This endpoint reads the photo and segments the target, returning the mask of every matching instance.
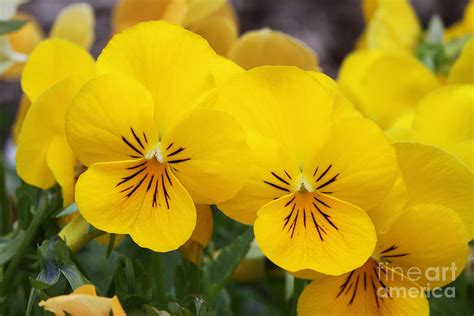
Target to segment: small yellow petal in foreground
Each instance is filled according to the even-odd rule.
[[[211,237],[213,230],[213,220],[211,207],[208,205],[204,205],[200,204],[196,206],[197,215],[196,226],[194,229],[190,239],[183,245],[179,249],[182,255],[190,261],[195,264],[199,264],[202,250],[207,246]]]
[[[420,98],[430,91],[438,87],[439,83],[437,77],[417,59],[407,54],[377,50],[362,50],[350,54],[344,61],[340,71],[338,80],[341,88],[349,99],[364,116],[374,121],[383,129],[388,129],[401,116],[414,107]]]
[[[413,130],[416,136],[416,140],[423,143],[436,145],[453,154],[464,161],[474,171],[474,147],[471,145],[474,138],[474,85],[448,85],[431,92],[419,101],[417,108],[413,124]]]
[[[449,73],[448,78],[448,83],[451,84],[458,84],[456,83],[465,84],[474,84],[474,38],[466,43],[460,55],[456,61],[453,65]]]
[[[87,3],[76,3],[67,6],[61,10],[55,20],[51,30],[50,37],[56,37],[68,40],[75,43],[88,50],[91,46],[95,37],[95,18],[93,9],[91,5]]]
[[[47,311],[51,312],[56,316],[63,316],[67,314],[73,316],[107,316],[111,314],[115,316],[125,316],[126,314],[121,305],[117,297],[109,298],[97,296],[94,286],[89,284],[87,284],[78,288],[72,293],[68,295],[64,295],[50,298],[48,300],[39,302],[39,306],[43,307]]]
[[[90,54],[79,46],[68,41],[56,38],[43,41],[31,54],[24,69],[21,81],[23,91],[33,103],[46,89],[66,78],[74,75],[78,76],[91,77],[94,73],[94,61]]]
[[[451,40],[474,33],[474,0],[469,0],[465,8],[462,20],[447,28],[444,35],[445,40],[447,41]]]
[[[217,11],[223,6],[224,6],[227,0],[188,0],[188,7],[185,18],[182,23],[183,26],[187,27],[193,24],[210,16]]]
[[[25,96],[27,95],[22,95],[13,126],[12,127],[12,134],[13,140],[17,145],[19,137],[19,136],[24,120],[29,109],[31,105],[31,103],[27,97]]]
[[[318,59],[316,54],[304,43],[286,34],[266,28],[258,30],[249,32],[242,35],[228,53],[228,57],[244,68],[249,69],[259,66],[270,65],[279,65],[296,66],[304,70],[318,70]]]
[[[371,49],[381,49],[401,52],[412,53],[418,43],[421,33],[421,27],[415,12],[409,0],[378,0],[376,8],[367,26],[366,35],[367,47]]]
[[[466,226],[466,230],[470,240],[474,235],[474,216],[472,216],[472,208],[474,204],[474,174],[467,166],[453,156],[438,148],[430,145],[425,145],[414,143],[394,143],[401,172],[407,187],[408,197],[407,207],[419,204],[437,204],[453,210],[457,212]]]
[[[298,315],[302,316],[323,315],[367,315],[371,316],[384,315],[429,315],[429,305],[422,287],[392,269],[381,266],[371,258],[364,265],[357,269],[340,276],[322,278],[315,281],[305,288],[298,301]]]
[[[229,50],[234,44],[237,39],[238,31],[236,26],[233,21],[226,17],[220,16],[216,16],[214,17],[210,17],[198,23],[191,28],[192,31],[200,35],[206,39],[215,52],[225,57]]]
[[[468,256],[468,250],[467,237],[462,220],[453,210],[439,205],[429,204],[418,204],[407,208],[404,212],[390,228],[388,232],[379,237],[377,249],[377,253],[381,261],[402,272],[418,284],[431,289],[449,284],[459,276],[465,267]],[[409,274],[414,270],[421,271],[414,274]]]

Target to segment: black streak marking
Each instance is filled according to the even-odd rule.
[[[289,173],[285,170],[284,171],[285,173],[290,180],[292,180],[292,178]]]
[[[322,188],[328,185],[337,180],[337,178],[339,175],[339,173],[337,174],[329,180],[323,184],[319,186],[316,188],[317,190]]]
[[[145,175],[139,182],[132,191],[127,194],[126,196],[127,198],[131,197],[131,196],[141,185],[144,181],[148,175],[149,174],[145,174]]]
[[[146,166],[136,172],[130,176],[122,178],[122,182],[121,180],[116,186],[117,187],[126,182],[132,179],[142,172],[146,169]]]
[[[127,170],[130,170],[138,168],[146,164],[148,162],[146,161],[142,163],[131,167],[127,168]]]
[[[167,155],[169,157],[173,156],[183,151],[184,150],[186,149],[182,147],[180,147],[180,148],[171,153]]]
[[[168,163],[179,163],[191,160],[191,158],[187,158],[185,159],[180,159],[168,161]]]
[[[148,192],[151,187],[154,177],[154,175],[152,175],[152,176],[147,187],[146,192]]]
[[[136,134],[133,129],[134,128],[130,128],[133,135],[135,139],[138,143],[143,150],[144,148],[144,147],[140,139]]]
[[[329,167],[317,178],[316,182],[319,182],[327,173],[330,169],[331,169],[332,165],[333,164],[329,165]]]
[[[287,192],[288,192],[290,191],[286,188],[284,188],[275,184],[271,183],[267,181],[265,181],[263,182],[273,187],[281,190]]]
[[[140,155],[143,155],[143,153],[141,152],[126,139],[126,138],[122,136],[122,141],[126,143],[130,148]]]
[[[273,172],[271,172],[272,175],[279,180],[287,185],[289,185],[289,183],[285,180]]]

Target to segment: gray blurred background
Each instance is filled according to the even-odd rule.
[[[355,42],[363,27],[360,0],[232,0],[240,19],[240,27],[241,33],[250,30],[267,26],[287,33],[305,42],[318,54],[323,71],[333,77],[337,75],[338,68],[345,55],[352,49]],[[19,11],[35,16],[47,34],[58,12],[65,6],[74,2],[88,2],[94,7],[96,16],[96,41],[92,49],[92,55],[97,56],[106,44],[110,36],[111,10],[117,0],[31,0],[26,4],[22,5]],[[420,19],[425,27],[432,15],[436,14],[440,15],[447,26],[461,18],[467,0],[411,0]],[[9,130],[15,114],[21,93],[19,82],[12,82],[0,81],[0,144],[3,145],[8,136]]]

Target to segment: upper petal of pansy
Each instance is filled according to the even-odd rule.
[[[383,130],[387,128],[409,109],[415,105],[418,100],[428,92],[439,86],[438,78],[419,61],[407,54],[401,54],[379,50],[363,50],[350,54],[344,61],[340,71],[338,80],[342,90],[358,109],[368,118],[376,121]]]
[[[113,8],[113,17],[112,15],[113,29],[114,33],[117,33],[127,28],[131,27],[140,22],[158,20],[164,20],[173,23],[180,24],[183,20],[188,8],[188,0],[183,0],[119,0]]]
[[[457,212],[468,229],[466,229],[471,239],[474,235],[474,218],[472,215],[472,207],[474,204],[474,174],[467,166],[453,156],[437,147],[413,143],[396,143],[394,146],[396,150],[400,169],[408,190],[408,199],[407,206],[426,203],[437,204],[450,208]]]
[[[474,38],[466,43],[460,55],[453,65],[449,73],[448,78],[448,83],[452,84],[457,83],[461,83],[474,84],[474,62],[473,64],[474,56]],[[472,6],[474,7],[474,2]]]
[[[55,182],[55,176],[52,172],[48,162],[48,152],[50,144],[56,136],[60,136],[64,137],[65,132],[64,128],[66,112],[75,94],[80,90],[86,80],[78,77],[71,77],[62,81],[45,91],[31,106],[26,116],[18,141],[18,148],[16,156],[16,165],[18,174],[25,182],[45,189],[51,187]],[[74,169],[74,164],[67,166]]]
[[[220,110],[203,107],[198,107],[186,113],[172,125],[168,129],[161,141],[161,149],[164,161],[169,164],[176,176],[193,198],[196,203],[203,204],[213,204],[225,201],[233,197],[242,187],[248,175],[248,147],[245,133],[237,120],[227,113]]]
[[[429,204],[418,204],[408,208],[391,227],[387,233],[378,238],[377,253],[381,261],[395,268],[421,286],[433,289],[451,283],[464,269],[468,256],[468,245],[466,241],[468,237],[461,218],[453,210],[439,205]],[[420,271],[414,273],[414,270]]]
[[[304,316],[321,315],[367,315],[371,316],[384,315],[429,315],[429,305],[423,288],[397,272],[379,265],[372,259],[369,259],[363,266],[351,272],[340,276],[318,279],[305,288],[298,301],[298,315]]]
[[[451,152],[451,147],[462,142],[474,139],[474,85],[448,85],[434,91],[421,99],[418,105],[413,124],[413,128],[420,142],[437,145]],[[466,160],[468,161],[474,160],[474,148],[471,148],[471,157]]]
[[[155,159],[148,160],[142,159],[131,161],[96,163],[89,167],[87,171],[80,176],[76,186],[76,199],[81,213],[87,221],[96,227],[107,232],[122,234],[130,234],[133,240],[139,245],[160,252],[175,250],[189,239],[196,224],[196,210],[192,199],[171,171],[170,167],[160,163]]]
[[[248,71],[234,76],[218,89],[214,105],[230,113],[237,118],[247,132],[258,134],[271,138],[281,143],[284,150],[302,164],[309,150],[317,147],[326,140],[334,103],[334,95],[308,73],[295,67],[275,66],[265,66],[252,69]]]
[[[367,45],[369,48],[373,48],[400,51],[404,51],[408,53],[412,52],[418,43],[421,32],[421,27],[415,12],[408,0],[379,0],[376,8],[367,27],[366,33]]]
[[[296,66],[305,70],[318,70],[318,59],[316,54],[304,43],[286,34],[265,28],[259,30],[248,32],[242,35],[228,53],[228,57],[244,68],[249,69],[260,66],[269,65],[279,65]]]
[[[368,209],[377,205],[390,191],[397,175],[396,155],[394,150],[376,124],[366,119],[360,118],[348,118],[339,120],[333,123],[326,143],[315,151],[313,156],[308,157],[303,170],[306,179],[313,190],[326,194],[330,194],[337,198],[354,204],[364,209]]]
[[[51,30],[50,36],[65,39],[75,43],[88,50],[91,46],[95,37],[94,27],[95,29],[95,18],[93,9],[91,5],[87,3],[74,3],[63,8],[59,13],[55,20]]]
[[[33,51],[29,57],[24,69],[21,82],[23,91],[32,102],[47,89],[56,83],[72,75],[87,77],[92,77],[94,73],[94,61],[87,51],[75,44],[66,40],[55,38],[41,42]]]
[[[116,161],[143,157],[156,146],[158,139],[156,127],[153,116],[154,105],[150,93],[141,85],[132,79],[118,75],[102,75],[89,81],[74,99],[66,117],[66,131],[69,143],[78,156],[80,161],[87,166],[95,162]]]
[[[200,103],[215,86],[211,72],[212,67],[218,55],[212,50],[207,42],[199,36],[178,26],[161,21],[154,21],[141,23],[121,33],[114,36],[98,58],[97,67],[99,73],[110,73],[126,75],[138,81],[151,93],[155,106],[155,118],[160,136],[162,136],[167,128],[175,118],[188,109]]]
[[[229,50],[234,44],[238,36],[237,32],[238,32],[237,28],[233,21],[227,17],[221,16],[214,16],[203,20],[198,23],[191,28],[192,31],[200,35],[206,39],[215,52],[225,57]]]
[[[187,27],[197,22],[210,16],[217,11],[226,4],[227,0],[188,0],[188,4],[189,4],[186,15],[182,23],[183,25]]]
[[[226,215],[242,223],[252,225],[256,219],[258,209],[267,203],[273,200],[289,193],[295,190],[297,180],[300,173],[298,166],[297,161],[292,157],[282,148],[281,144],[271,138],[262,136],[258,134],[252,133],[247,136],[250,152],[250,162],[252,166],[249,177],[244,186],[235,197],[228,201],[218,205],[219,209],[223,211]]]
[[[256,240],[265,255],[277,265],[288,271],[296,271],[308,269],[331,275],[338,275],[349,271],[360,266],[367,260],[374,250],[376,239],[376,233],[368,215],[361,209],[353,205],[328,196],[310,192],[302,193],[298,192],[284,196],[263,206],[259,211],[254,227]]]

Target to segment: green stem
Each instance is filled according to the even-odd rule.
[[[0,230],[0,235],[5,235],[9,230],[9,212],[10,212],[7,192],[6,188],[5,171],[3,161],[3,154],[0,150],[0,212],[1,216],[0,221],[1,221]]]
[[[305,285],[305,280],[294,278],[293,292],[291,308],[291,315],[295,316],[296,314],[297,316],[297,305],[299,297]]]
[[[153,253],[152,257],[154,269],[154,275],[157,294],[159,304],[165,306],[168,301],[164,284],[163,273],[161,258],[159,253]]]
[[[0,284],[0,298],[4,296],[10,284],[9,284],[12,278],[17,272],[17,268],[21,261],[25,252],[32,241],[36,235],[43,221],[48,213],[48,209],[47,196],[42,196],[44,197],[40,200],[38,209],[34,217],[27,230],[20,246],[17,251],[15,255],[12,259],[7,268],[3,278]]]

